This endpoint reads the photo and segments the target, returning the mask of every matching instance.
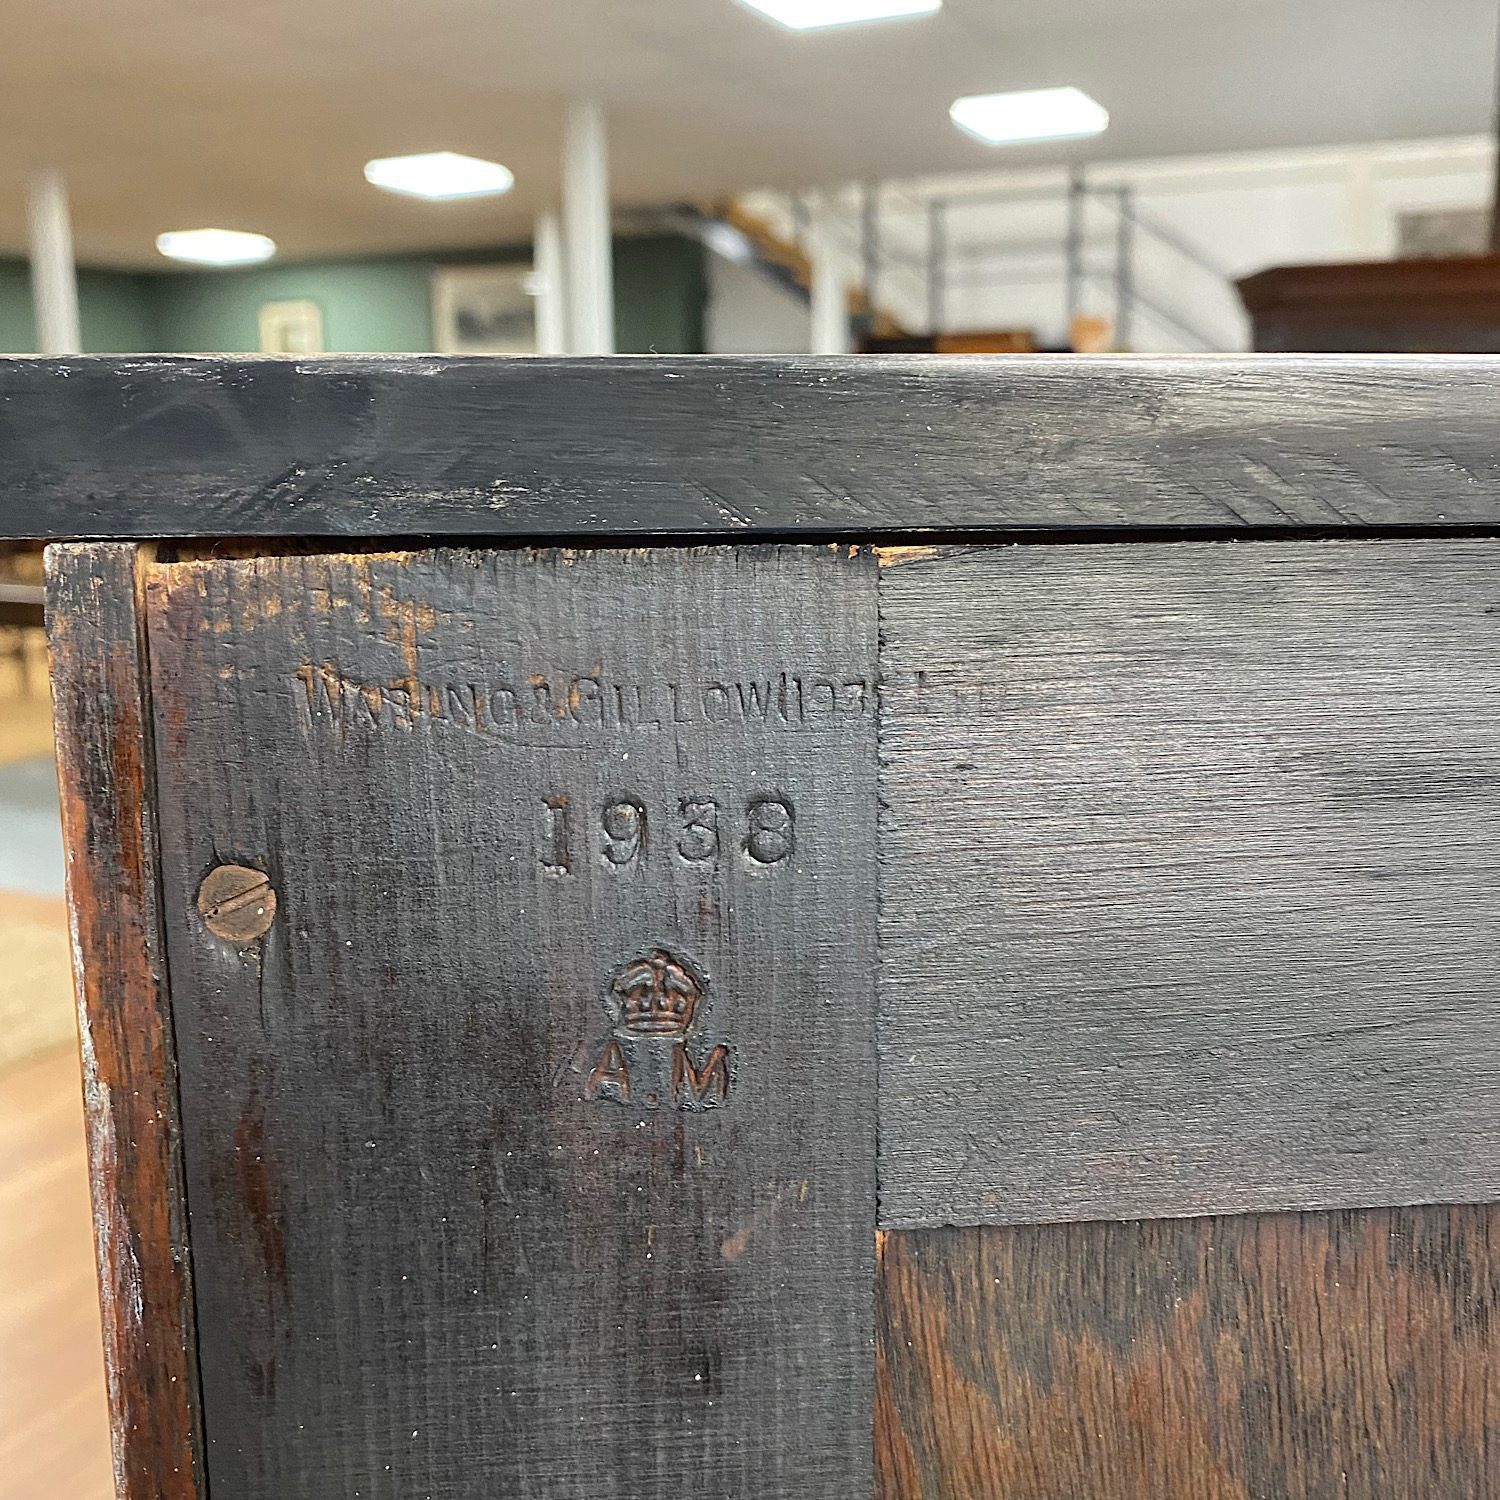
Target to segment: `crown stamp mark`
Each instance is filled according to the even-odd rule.
[[[719,1042],[694,1059],[687,1040],[704,1004],[706,980],[688,961],[661,947],[620,967],[612,976],[603,1001],[614,1030],[588,1077],[584,1092],[588,1099],[611,1098],[618,1102],[692,1109],[711,1107],[726,1101],[731,1089],[730,1057],[728,1045]],[[670,1049],[664,1057],[662,1044]]]
[[[609,987],[606,1006],[619,1032],[629,1035],[685,1036],[693,1023],[704,986],[689,968],[664,949],[657,949],[647,957],[628,964],[615,975]]]

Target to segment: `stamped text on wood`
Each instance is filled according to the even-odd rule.
[[[749,548],[716,551],[315,556],[161,566],[149,589],[163,800],[164,884],[183,1071],[184,1130],[203,1354],[205,1429],[214,1500],[338,1495],[672,1500],[688,1492],[826,1500],[869,1491],[874,1187],[875,564],[846,548]],[[224,863],[263,870],[276,895],[274,922],[249,946],[215,936],[194,900],[206,871]]]

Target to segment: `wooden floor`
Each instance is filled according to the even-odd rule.
[[[70,1047],[47,1052],[0,1074],[0,1496],[5,1500],[104,1500],[112,1494],[96,1284],[91,1235],[77,1050]]]
[[[105,1500],[113,1494],[89,1203],[79,1061],[59,901],[0,890],[0,933],[8,934],[0,971],[0,1025],[7,1026],[10,1045],[0,1045],[0,1057],[17,1059],[0,1066],[0,1500]],[[0,765],[50,753],[50,713],[41,689],[46,670],[39,645],[32,666],[32,691],[21,694],[11,659],[0,660]]]

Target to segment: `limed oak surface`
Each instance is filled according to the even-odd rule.
[[[889,1226],[1023,1222],[1494,1199],[1500,1192],[1500,570],[1500,543],[1391,541],[994,548],[891,556],[882,574],[881,1220]]]

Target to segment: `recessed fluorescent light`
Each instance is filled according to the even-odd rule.
[[[257,263],[270,259],[276,252],[276,242],[264,235],[232,230],[207,228],[193,230],[166,232],[157,236],[156,245],[160,253],[170,258],[191,263],[222,266]]]
[[[499,194],[509,191],[515,182],[512,172],[501,164],[447,151],[371,160],[365,164],[364,174],[367,181],[379,188],[432,200],[445,200]]]
[[[800,31],[851,24],[931,14],[941,9],[942,0],[742,0],[743,4],[789,29]]]
[[[1076,87],[1059,88],[964,97],[953,102],[949,115],[960,128],[988,144],[998,144],[1083,137],[1101,134],[1109,125],[1109,115],[1106,109]]]

